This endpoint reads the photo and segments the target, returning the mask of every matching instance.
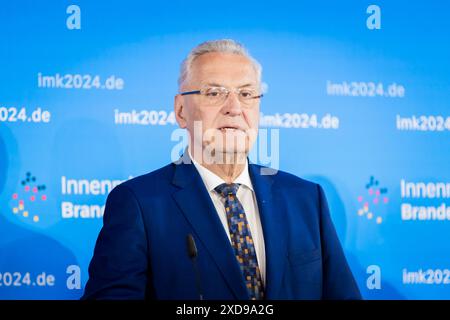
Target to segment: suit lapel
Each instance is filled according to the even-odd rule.
[[[250,299],[249,298],[241,272],[228,238],[209,195],[200,176],[195,168],[194,164],[175,164],[175,172],[173,180],[173,184],[181,188],[172,195],[174,199],[189,222],[198,238],[210,255],[220,271],[229,287],[237,299],[242,300]],[[211,286],[215,284],[205,284]]]
[[[266,257],[266,287],[265,289],[266,299],[277,299],[280,288],[286,261],[287,253],[286,230],[288,230],[284,216],[284,211],[282,208],[283,202],[278,196],[276,191],[273,187],[273,176],[269,175],[261,175],[261,171],[262,167],[253,164],[249,164],[249,172],[255,192],[259,210],[264,237]]]

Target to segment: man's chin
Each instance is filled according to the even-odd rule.
[[[230,154],[247,154],[249,149],[248,146],[249,144],[247,139],[243,139],[241,140],[234,140],[234,142],[236,143],[231,143],[227,144],[225,140],[223,144],[219,144],[215,143],[214,145],[214,149],[215,153]],[[229,140],[227,141],[232,142],[233,140]],[[236,141],[240,141],[237,144]]]
[[[245,163],[248,153],[248,149],[244,148],[219,148],[209,145],[205,151],[204,149],[203,157],[205,162],[209,164],[215,163],[216,164],[232,164],[230,163],[237,164],[235,163],[241,164]]]
[[[246,160],[247,156],[247,152],[244,150],[226,150],[222,153],[216,154],[217,161],[223,164],[244,164]]]

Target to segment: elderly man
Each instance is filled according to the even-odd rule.
[[[264,174],[261,166],[248,163],[247,156],[256,138],[261,96],[261,67],[241,45],[232,40],[218,40],[203,43],[193,49],[182,64],[179,82],[179,92],[175,97],[174,107],[178,125],[189,132],[189,146],[180,160],[148,174],[130,180],[118,186],[109,194],[104,215],[104,225],[98,238],[89,270],[90,278],[85,288],[84,299],[238,299],[360,299],[360,293],[347,263],[329,214],[326,198],[320,186],[279,170],[270,175]]]

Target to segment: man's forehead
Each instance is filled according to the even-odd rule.
[[[203,83],[221,83],[224,81],[232,81],[243,82],[239,85],[243,86],[256,81],[256,71],[250,59],[244,56],[230,53],[218,53],[214,52],[201,55],[194,60],[191,71],[192,72],[192,76]]]

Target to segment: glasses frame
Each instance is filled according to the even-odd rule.
[[[188,91],[179,93],[179,95],[185,96],[186,95],[197,95],[195,94],[207,96],[201,91],[203,91],[210,88],[219,88],[224,89],[227,94],[226,94],[225,98],[222,103],[218,104],[218,106],[224,103],[228,98],[230,93],[233,91],[237,93],[239,101],[245,105],[247,104],[239,98],[240,90],[245,90],[245,87],[240,89],[234,88],[234,90],[231,90],[225,87],[221,86],[207,86],[199,90]],[[263,97],[264,96],[262,93],[257,96],[247,99],[248,100],[259,99]]]

